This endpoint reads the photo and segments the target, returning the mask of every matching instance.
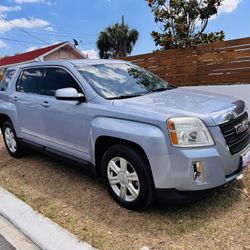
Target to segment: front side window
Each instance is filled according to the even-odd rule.
[[[164,81],[153,74],[141,68],[131,64],[125,63],[109,63],[107,64],[85,65],[78,66],[78,70],[82,76],[83,76],[96,92],[102,96],[107,99],[126,98],[151,93],[155,91],[161,91],[174,88],[175,87]]]
[[[46,71],[46,95],[51,96],[55,96],[55,94],[56,90],[64,88],[73,88],[77,90],[79,92],[77,93],[82,93],[82,91],[75,79],[65,70],[61,68],[47,68]]]
[[[8,70],[5,75],[0,85],[0,91],[6,91],[8,88],[13,76],[14,76],[15,72],[15,70]]]
[[[31,69],[23,70],[18,80],[16,89],[18,92],[36,94],[43,95],[45,92],[44,71],[45,70],[37,68],[33,68]]]

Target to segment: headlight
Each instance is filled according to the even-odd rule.
[[[174,146],[181,147],[193,147],[210,146],[214,145],[214,142],[207,128],[203,122],[198,118],[192,117],[175,117],[177,118],[172,118],[168,120],[167,125],[172,143]]]

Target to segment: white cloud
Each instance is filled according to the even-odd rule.
[[[88,55],[88,58],[91,59],[98,59],[99,58],[98,53],[96,50],[92,49],[88,50],[85,50],[81,52],[85,55]]]
[[[219,7],[219,11],[218,9],[219,14],[222,13],[230,13],[234,11],[238,6],[241,1],[242,0],[226,0],[224,1],[223,1],[221,6]]]
[[[42,0],[14,0],[14,2],[18,4],[31,3],[43,3],[46,1]]]
[[[7,44],[1,40],[0,41],[0,49],[8,48],[9,47],[8,44]]]
[[[43,2],[43,0],[12,0],[16,3],[19,4],[28,3],[32,3]]]
[[[10,21],[8,21],[12,24],[22,28],[30,28],[45,27],[49,26],[49,22],[47,20],[41,19],[31,18],[29,19],[25,18],[21,18],[19,19],[14,19]]]
[[[46,20],[34,18],[28,18],[30,19],[25,18],[21,18],[19,19],[14,19],[9,21],[3,20],[5,19],[0,19],[0,33],[6,32],[9,31],[17,26],[20,28],[25,28],[29,29],[34,28],[45,28],[49,26],[50,25],[48,21]]]
[[[54,31],[54,28],[50,26],[48,27],[46,27],[45,30],[48,31]]]
[[[38,47],[34,46],[30,46],[32,47],[28,47],[25,51],[26,52],[28,52],[38,49]]]
[[[30,4],[43,3],[49,5],[49,6],[53,4],[52,2],[44,0],[13,0],[15,3],[20,4],[24,4],[29,3],[27,4],[32,3]]]
[[[21,10],[21,7],[19,6],[6,6],[0,5],[0,13],[10,12],[13,11],[17,11]]]
[[[235,11],[242,0],[226,0],[224,1],[223,1],[221,6],[218,9],[218,13],[217,15],[213,15],[210,20],[215,20],[218,16],[219,15],[223,13],[227,13],[227,14],[232,12]]]

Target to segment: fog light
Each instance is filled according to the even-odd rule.
[[[194,175],[193,173],[194,181],[197,184],[201,184],[205,182],[204,168],[203,163],[203,162],[193,162],[193,167]]]

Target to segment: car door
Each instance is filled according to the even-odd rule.
[[[89,160],[88,149],[88,137],[86,131],[86,103],[84,102],[64,100],[57,100],[55,97],[56,90],[70,87],[76,89],[79,93],[83,93],[83,91],[79,84],[72,74],[64,68],[56,67],[48,67],[45,72],[46,90],[46,102],[48,106],[43,108],[42,113],[44,128],[44,133],[46,141],[46,145],[51,149],[86,160]]]
[[[15,91],[12,97],[11,97],[16,106],[16,109],[19,121],[19,125],[21,132],[21,137],[30,141],[34,143],[43,144],[43,135],[44,131],[42,115],[43,103],[43,96],[45,88],[44,75],[44,70],[41,68],[30,68],[22,71],[18,79],[16,86],[16,93]]]

